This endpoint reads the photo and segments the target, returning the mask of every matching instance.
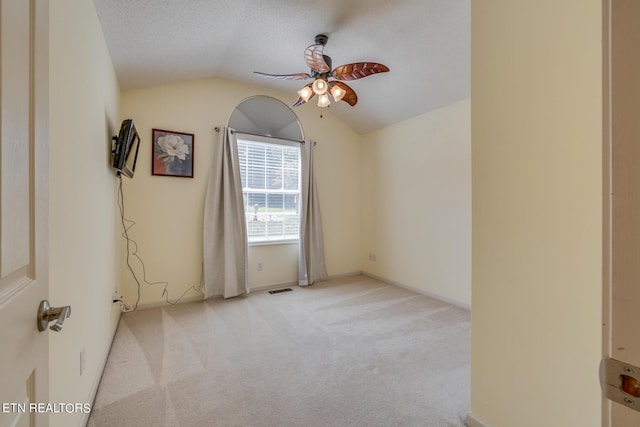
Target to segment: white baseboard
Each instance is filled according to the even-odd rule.
[[[250,288],[250,293],[253,292],[267,291],[282,288],[295,286],[299,285],[297,281],[293,281],[291,282],[286,282],[256,286]]]
[[[471,306],[467,304],[433,293],[408,285],[391,280],[365,271],[361,273],[368,277],[396,286],[433,298],[454,306],[456,306],[467,310],[471,310]]]
[[[172,305],[163,300],[162,301],[152,302],[151,303],[139,304],[137,310],[140,310],[168,306]],[[203,293],[199,293],[188,297],[181,298],[178,302],[178,304],[191,302],[198,301],[203,301]]]
[[[287,287],[298,286],[299,282],[297,281],[293,281],[291,282],[286,282],[256,286],[250,288],[250,291],[253,292],[265,291]],[[314,283],[321,283],[327,281],[344,278],[358,276],[364,274],[360,271],[352,272],[329,276],[327,279],[319,280]]]
[[[328,276],[330,277],[326,280],[332,280],[345,278],[363,275],[364,273],[361,271],[354,271],[356,272],[351,272],[334,275]]]
[[[471,412],[469,412],[466,419],[467,427],[492,427],[488,424],[487,424],[478,418]]]
[[[290,281],[286,282],[283,282],[259,285],[250,287],[249,293],[256,292],[267,291],[287,287],[298,286],[298,281]],[[318,283],[325,281],[350,277],[356,276],[365,274],[361,271],[355,271],[357,272],[352,272],[334,275],[329,276],[326,280],[315,282]],[[138,305],[138,309],[147,309],[160,307],[170,305],[163,301],[154,302]],[[184,303],[197,301],[201,301],[204,299],[202,294],[200,294],[182,298],[178,303]]]

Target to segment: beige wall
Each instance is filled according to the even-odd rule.
[[[122,92],[122,118],[132,118],[142,138],[141,153],[136,174],[132,180],[124,179],[126,216],[137,223],[130,229],[130,237],[137,242],[140,257],[145,262],[148,282],[168,281],[169,300],[173,301],[186,292],[185,299],[196,299],[202,297],[190,287],[199,285],[202,259],[202,217],[206,185],[213,147],[219,136],[213,128],[225,126],[232,111],[244,98],[260,94],[272,96],[290,104],[295,93],[266,92],[258,87],[213,78],[145,89]],[[312,103],[294,109],[302,123],[306,137],[317,141],[316,168],[325,235],[327,269],[330,275],[341,275],[360,271],[360,230],[358,226],[360,215],[360,137],[327,110],[320,119],[320,109]],[[195,174],[194,179],[154,176],[150,173],[152,128],[191,133],[195,135]],[[251,246],[249,254],[250,285],[254,288],[297,281],[297,245]],[[142,284],[140,305],[153,305],[161,303],[164,284],[152,285]],[[125,291],[128,303],[135,302],[136,286],[127,270],[123,270],[123,279],[127,284]],[[134,258],[132,264],[138,275],[142,274],[141,265]],[[263,272],[257,272],[257,262],[263,262]]]
[[[471,175],[470,102],[468,99],[363,136],[362,193],[362,241],[361,262],[366,273],[466,306],[471,304]],[[369,259],[369,254],[375,254],[375,261]]]
[[[109,136],[118,129],[119,89],[93,4],[89,1],[57,0],[50,4],[50,296],[51,305],[71,305],[72,313],[60,333],[49,332],[50,346],[50,402],[91,403],[116,326],[120,312],[110,299],[119,279],[120,259],[116,211],[116,179],[109,165]],[[51,427],[81,425],[82,414],[54,414],[51,418]],[[85,371],[80,376],[80,352],[85,349]]]
[[[601,395],[598,382],[598,365],[601,353],[602,259],[602,2],[598,0],[536,1],[487,0],[472,3],[472,94],[471,98],[473,205],[472,258],[472,414],[492,427],[601,426]]]

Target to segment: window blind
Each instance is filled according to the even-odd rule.
[[[296,146],[242,140],[238,138],[238,150],[249,243],[294,240],[299,239],[300,162],[300,149]]]

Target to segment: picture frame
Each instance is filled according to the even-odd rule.
[[[193,160],[195,147],[194,134],[158,129],[152,129],[152,175],[193,178],[194,174]]]

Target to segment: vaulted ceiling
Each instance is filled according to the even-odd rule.
[[[348,82],[360,98],[354,108],[344,102],[332,103],[330,110],[361,134],[443,107],[470,97],[470,0],[94,0],[120,85],[123,90],[209,77],[218,77],[291,93],[290,104],[297,99],[296,91],[308,82],[261,79],[253,71],[280,74],[310,72],[304,60],[304,49],[314,43],[315,34],[326,34],[330,38],[323,52],[332,58],[333,66],[362,61],[378,62],[388,66],[391,71]],[[319,108],[313,100],[297,108]]]

